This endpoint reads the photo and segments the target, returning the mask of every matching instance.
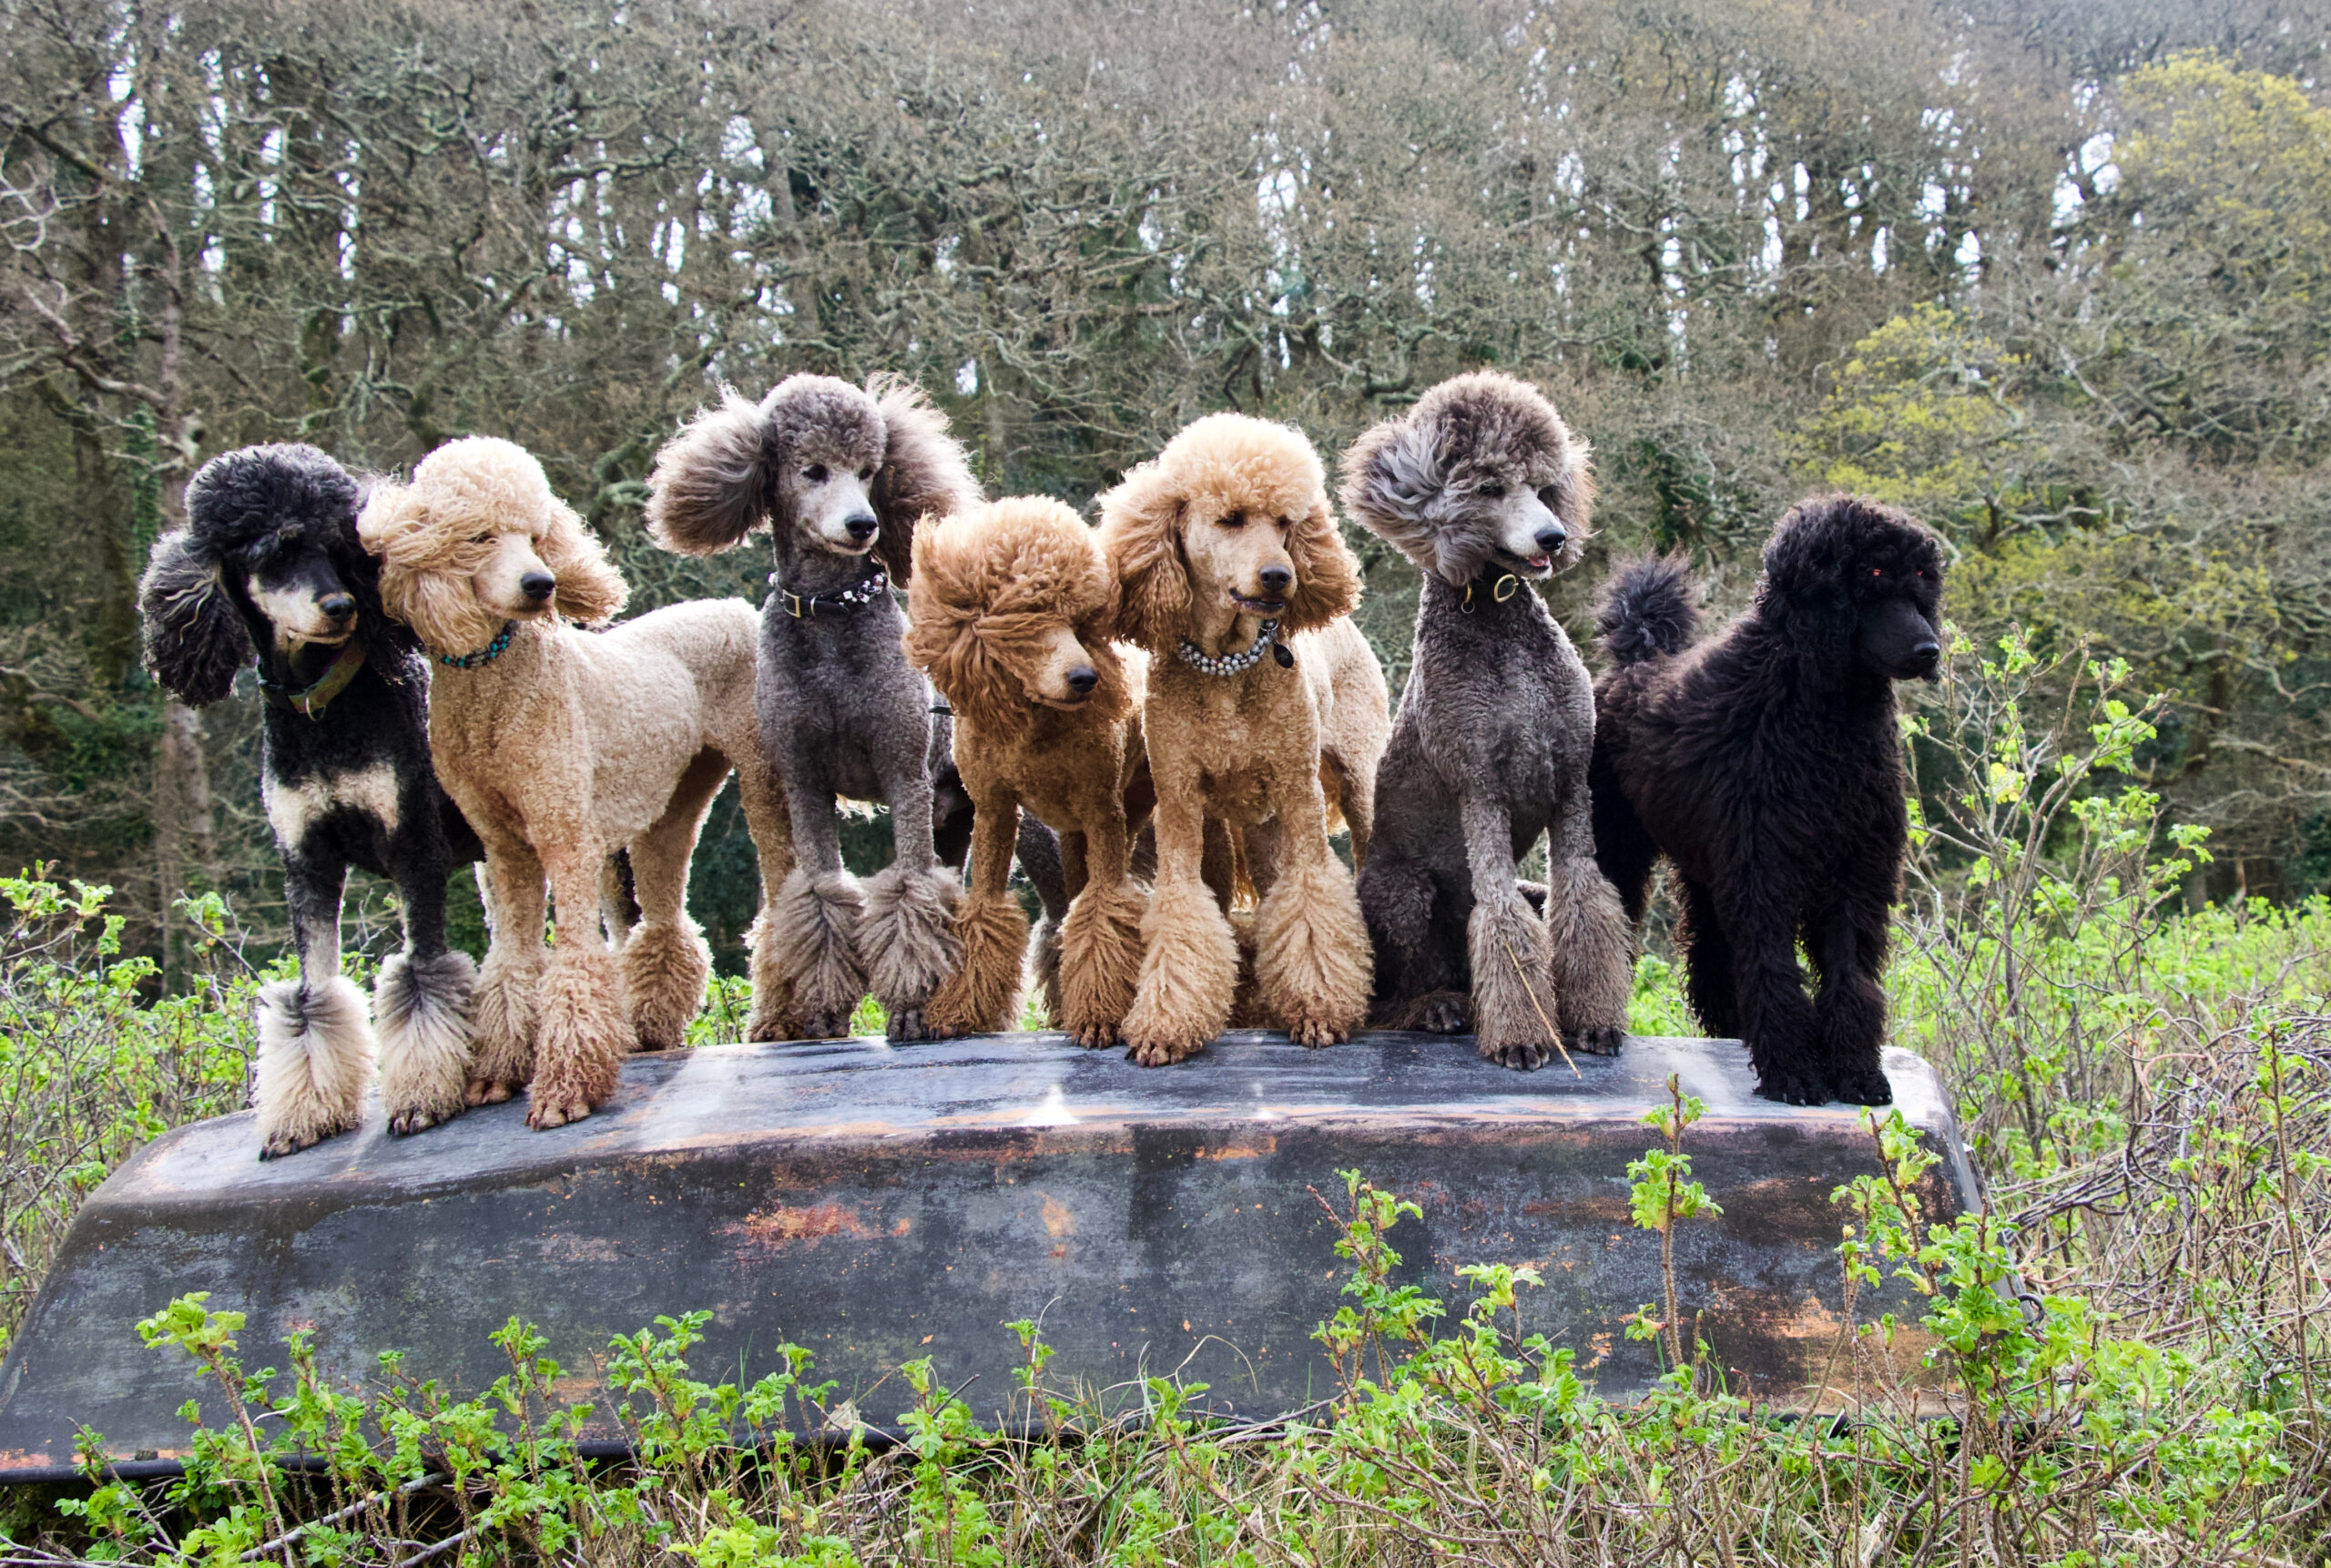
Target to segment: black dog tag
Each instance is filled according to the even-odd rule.
[[[1272,650],[1274,657],[1281,668],[1293,668],[1296,661],[1292,652],[1283,644],[1275,644]]]

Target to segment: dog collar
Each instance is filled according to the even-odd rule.
[[[870,603],[886,593],[890,585],[886,570],[878,565],[872,575],[848,588],[805,596],[793,593],[784,588],[778,573],[771,572],[769,581],[792,618],[814,617],[819,607],[846,609]]]
[[[1255,642],[1249,647],[1237,653],[1216,656],[1207,656],[1191,640],[1184,638],[1176,650],[1178,658],[1201,673],[1215,676],[1228,676],[1241,673],[1257,663],[1277,639],[1279,623],[1276,618],[1261,622]],[[1278,650],[1282,666],[1292,666],[1292,655],[1283,647]]]
[[[260,683],[262,695],[269,706],[293,711],[311,719],[317,718],[332,699],[344,691],[366,662],[366,654],[361,643],[352,636],[341,646],[340,653],[320,678],[305,688],[295,692],[262,677]]]
[[[450,667],[466,669],[479,667],[492,662],[506,650],[514,634],[516,623],[510,620],[484,648],[460,656],[436,655],[439,663]]]
[[[1489,590],[1493,602],[1502,604],[1521,589],[1522,581],[1517,575],[1509,573],[1499,575]],[[1473,613],[1474,583],[1469,581],[1465,585],[1461,609],[1465,615]]]

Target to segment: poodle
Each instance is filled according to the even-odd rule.
[[[733,765],[767,895],[792,863],[784,802],[760,754],[754,714],[754,612],[738,600],[672,605],[605,631],[589,631],[620,609],[628,589],[576,514],[553,494],[539,463],[520,447],[493,437],[468,437],[443,446],[418,464],[409,484],[376,488],[358,523],[365,545],[381,558],[381,593],[390,613],[412,626],[433,656],[429,735],[440,778],[484,840],[492,940],[476,991],[471,1102],[501,1101],[530,1082],[529,1125],[551,1128],[585,1117],[614,1092],[619,1057],[633,1047],[674,1048],[703,998],[710,954],[684,906],[689,860],[703,819]],[[614,946],[601,932],[602,871],[626,849],[641,921],[633,930],[608,900]],[[758,1025],[785,1009],[757,952],[753,1016]],[[554,945],[544,952],[545,878],[558,917]]]
[[[1112,1044],[1135,994],[1145,893],[1129,874],[1130,832],[1125,797],[1145,767],[1139,712],[1146,658],[1110,644],[1115,586],[1097,538],[1074,512],[1054,500],[1013,499],[977,507],[921,532],[914,542],[906,654],[935,684],[953,713],[953,757],[975,804],[971,889],[956,917],[963,961],[934,997],[925,1020],[934,1036],[992,1032],[1004,1028],[1028,939],[1024,916],[1005,888],[1022,808],[1059,831],[1070,907],[1060,935],[1057,1023],[1083,1046]]]
[[[891,1039],[927,1038],[926,1008],[961,957],[953,925],[961,881],[937,861],[932,832],[934,765],[947,755],[949,736],[929,680],[910,664],[901,640],[906,625],[889,586],[911,585],[916,524],[963,510],[981,497],[942,415],[908,384],[879,377],[864,389],[830,377],[799,373],[780,382],[758,406],[729,391],[661,449],[652,475],[647,526],[659,545],[688,555],[725,551],[761,526],[771,526],[777,567],[761,620],[758,698],[762,740],[788,800],[800,860],[757,933],[756,952],[771,952],[793,995],[788,1038],[842,1035],[860,997],[870,990],[888,1013]],[[892,864],[860,885],[840,858],[838,797],[888,803],[896,849]]]
[[[1836,1099],[1880,1105],[1892,1097],[1880,1061],[1886,1004],[1880,983],[1906,842],[1906,785],[1892,683],[1937,676],[1943,554],[1936,536],[1898,510],[1867,497],[1835,495],[1803,502],[1786,514],[1766,545],[1753,608],[1723,634],[1695,644],[1698,618],[1680,561],[1644,559],[1623,565],[1608,584],[1599,622],[1609,667],[1598,682],[1593,780],[1597,857],[1634,918],[1642,915],[1654,860],[1664,854],[1682,885],[1679,929],[1689,998],[1709,1033],[1746,1042],[1764,1096],[1802,1105]],[[1797,952],[1801,942],[1818,974],[1818,995],[1808,1003]]]
[[[1562,1044],[1603,1054],[1621,1048],[1631,985],[1630,930],[1617,894],[1595,865],[1588,778],[1594,722],[1593,689],[1583,660],[1530,584],[1574,564],[1583,551],[1593,487],[1587,450],[1533,386],[1486,371],[1460,376],[1433,388],[1406,414],[1369,430],[1344,457],[1342,497],[1351,515],[1410,557],[1424,574],[1411,670],[1377,782],[1378,813],[1373,850],[1358,885],[1377,957],[1374,1018],[1386,1026],[1461,1032],[1471,1023],[1481,1055],[1514,1068],[1534,1069]],[[1549,877],[1543,891],[1519,882],[1516,862],[1545,833]]]
[[[1371,952],[1351,876],[1328,844],[1330,797],[1351,830],[1354,860],[1367,861],[1377,767],[1389,728],[1386,686],[1372,652],[1348,617],[1359,595],[1359,564],[1337,530],[1318,456],[1295,429],[1227,412],[1198,419],[1101,498],[1101,540],[1118,585],[1117,632],[1152,655],[1143,723],[1154,785],[1157,879],[1142,930],[1145,944],[1135,999],[1122,1029],[1132,1059],[1147,1066],[1181,1061],[1227,1026],[1238,989],[1239,943],[1204,873],[1206,820],[1243,830],[1252,882],[1262,897],[1253,922],[1255,1002],[1260,1013],[1307,1046],[1341,1043],[1365,1017],[1371,986]]]
[[[341,972],[340,915],[346,871],[352,865],[395,881],[402,909],[404,945],[382,964],[373,988],[382,1098],[391,1133],[410,1135],[463,1112],[473,965],[445,943],[445,885],[452,868],[478,859],[478,840],[440,787],[429,761],[424,672],[412,633],[383,614],[375,564],[358,542],[359,483],[324,453],[304,444],[247,447],[211,459],[187,488],[188,527],[159,538],[139,588],[147,665],[163,687],[194,707],[222,700],[240,668],[257,660],[263,699],[262,797],[283,860],[300,977],[267,984],[259,996],[258,1115],[262,1159],[290,1154],[357,1125],[376,1050],[364,997]]]

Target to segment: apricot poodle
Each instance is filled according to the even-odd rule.
[[[419,463],[409,484],[376,488],[358,524],[366,546],[382,560],[381,594],[389,612],[412,626],[432,656],[428,733],[437,774],[484,842],[492,942],[475,989],[471,1102],[500,1101],[530,1082],[529,1124],[545,1129],[585,1117],[611,1094],[626,1051],[675,1047],[703,997],[710,954],[684,907],[688,864],[704,816],[734,765],[768,899],[792,864],[784,802],[761,756],[753,704],[756,616],[736,600],[677,604],[600,632],[579,628],[609,621],[628,590],[576,514],[554,494],[537,461],[508,441],[472,436],[443,446]],[[602,929],[603,873],[616,851],[627,849],[641,923],[627,932],[610,901],[611,947]],[[755,1020],[783,1013],[785,999],[755,989]],[[544,951],[545,879],[558,915],[555,946]]]
[[[1112,646],[1115,584],[1095,534],[1067,506],[1048,499],[1011,499],[974,508],[917,535],[905,650],[931,677],[953,712],[953,759],[975,806],[970,891],[956,917],[963,960],[935,997],[926,1019],[934,1036],[992,1032],[1006,1027],[1027,942],[1026,918],[1006,886],[1023,809],[1058,831],[1070,908],[1061,931],[1059,1026],[1088,1048],[1114,1043],[1135,996],[1141,959],[1140,922],[1147,897],[1131,875],[1127,792],[1145,772],[1140,711],[1146,657]]]
[[[1374,777],[1389,728],[1387,688],[1371,650],[1347,617],[1359,597],[1359,565],[1336,527],[1318,453],[1297,430],[1241,414],[1200,418],[1101,498],[1102,541],[1119,586],[1117,632],[1152,654],[1143,724],[1155,793],[1156,881],[1143,928],[1145,945],[1137,993],[1122,1033],[1134,1060],[1151,1066],[1187,1058],[1228,1025],[1238,986],[1238,944],[1203,874],[1207,818],[1243,832],[1259,906],[1253,920],[1255,1000],[1262,1013],[1305,1045],[1343,1042],[1367,1013],[1373,968],[1351,874],[1330,848],[1330,801],[1351,829],[1354,857],[1364,863],[1372,823]]]
[[[936,857],[932,832],[934,762],[945,759],[948,731],[929,681],[909,663],[901,641],[907,624],[890,589],[911,583],[917,524],[973,505],[981,496],[943,416],[911,385],[880,376],[864,388],[829,376],[790,376],[757,405],[729,391],[661,449],[652,475],[647,525],[658,545],[679,553],[709,554],[732,548],[762,526],[771,529],[776,567],[761,619],[758,700],[762,742],[789,804],[800,861],[755,934],[756,975],[767,965],[791,988],[793,1016],[781,1038],[842,1035],[861,996],[870,990],[887,1012],[891,1039],[925,1037],[925,1008],[961,955],[952,928],[961,882]],[[842,865],[837,802],[843,798],[888,804],[896,851],[891,865],[861,884]]]
[[[1943,555],[1936,536],[1898,510],[1866,497],[1837,495],[1803,502],[1785,516],[1767,543],[1753,608],[1722,634],[1696,642],[1698,616],[1681,562],[1644,559],[1622,565],[1608,586],[1600,623],[1611,667],[1600,679],[1593,780],[1598,858],[1634,918],[1643,912],[1654,861],[1664,854],[1677,873],[1687,995],[1709,1033],[1746,1041],[1764,1096],[1800,1105],[1838,1099],[1877,1105],[1892,1098],[1880,1057],[1886,1015],[1882,977],[1907,840],[1906,782],[1893,683],[1937,674]],[[1818,973],[1818,993],[1808,1002],[1798,958],[1800,943]]]
[[[1573,1048],[1615,1054],[1623,1040],[1630,986],[1630,932],[1619,899],[1596,866],[1587,774],[1594,732],[1593,692],[1583,660],[1530,583],[1547,580],[1581,555],[1593,489],[1587,451],[1535,387],[1496,372],[1472,372],[1436,385],[1410,411],[1367,432],[1345,456],[1343,499],[1355,518],[1407,555],[1424,573],[1411,668],[1378,784],[1377,839],[1359,890],[1378,955],[1376,1021],[1394,1027],[1473,1031],[1481,1054],[1516,1068],[1535,1068],[1566,1040]],[[1543,834],[1550,847],[1542,918],[1518,877],[1518,861]]]

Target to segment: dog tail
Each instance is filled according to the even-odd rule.
[[[1613,665],[1624,667],[1680,653],[1695,640],[1700,626],[1686,565],[1681,556],[1644,556],[1623,562],[1605,585],[1596,617],[1601,644]]]

